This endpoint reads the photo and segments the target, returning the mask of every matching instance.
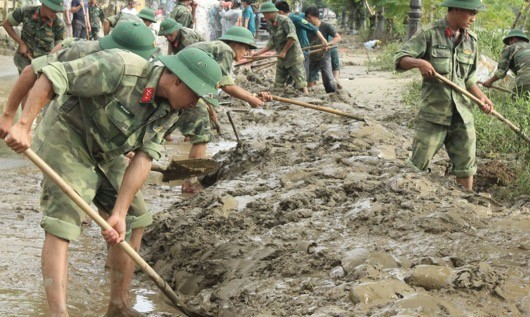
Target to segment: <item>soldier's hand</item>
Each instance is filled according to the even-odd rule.
[[[279,57],[277,58],[281,58],[284,59],[286,56],[286,52],[281,52],[277,55]]]
[[[268,92],[259,92],[257,96],[258,98],[265,102],[271,101],[273,100],[272,95]]]
[[[484,82],[481,82],[481,85],[485,87],[490,88],[492,87],[492,82],[489,80],[488,80]]]
[[[6,144],[13,150],[18,153],[22,153],[30,147],[31,143],[31,137],[29,129],[25,128],[18,124],[14,124],[11,128],[8,133],[8,134],[5,138]]]
[[[125,240],[126,229],[126,225],[125,220],[118,216],[113,214],[107,219],[107,223],[113,228],[103,231],[102,230],[102,234],[107,243],[108,243],[112,246]]]
[[[484,96],[480,98],[480,99],[484,105],[485,106],[479,105],[479,106],[482,111],[487,114],[491,114],[494,109],[494,106],[492,102],[488,97],[484,95]]]
[[[419,69],[422,76],[425,77],[435,77],[437,72],[436,71],[434,67],[427,61],[421,59],[417,59],[418,65],[418,69]]]
[[[13,125],[14,121],[14,117],[3,114],[1,114],[0,117],[0,138],[3,139],[7,136],[9,131]]]
[[[28,57],[29,53],[29,49],[27,45],[25,43],[21,43],[23,44],[19,45],[19,49],[18,50],[20,54],[26,57]]]

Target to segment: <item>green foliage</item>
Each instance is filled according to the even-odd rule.
[[[369,59],[366,65],[369,70],[373,70],[394,71],[394,62],[393,57],[395,53],[399,48],[401,44],[393,42],[395,43],[388,43],[377,49],[381,51],[374,55],[374,51],[371,49],[366,49],[366,53]]]

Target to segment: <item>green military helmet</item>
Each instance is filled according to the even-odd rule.
[[[486,7],[483,5],[482,0],[444,0],[444,2],[440,5],[443,6],[448,7],[465,9],[469,10],[484,11],[486,10]]]
[[[62,0],[41,0],[41,3],[52,10],[56,12],[60,12],[64,11],[63,2]]]
[[[527,35],[520,29],[513,29],[509,31],[509,32],[502,40],[505,45],[508,45],[509,43],[509,39],[515,37],[519,38],[526,42],[529,42],[529,39]]]
[[[277,12],[279,11],[276,7],[274,3],[270,2],[264,2],[260,7],[259,11],[262,13],[266,13]]]
[[[157,50],[155,43],[155,38],[152,32],[144,23],[133,21],[119,21],[112,33],[100,39],[99,42],[100,46],[104,49],[118,48],[127,50],[140,56],[148,60]]]
[[[254,38],[251,32],[246,28],[239,26],[234,26],[227,30],[224,35],[223,35],[218,39],[220,40],[231,41],[241,43],[248,45],[251,49],[253,49],[257,48]]]
[[[211,55],[197,48],[187,47],[175,55],[167,55],[158,57],[161,63],[174,74],[178,76],[186,85],[200,97],[209,99],[214,97],[217,92],[217,87],[222,76],[220,67]]]
[[[137,16],[141,18],[142,19],[148,20],[152,22],[157,22],[155,16],[155,12],[153,9],[145,8],[139,12]]]
[[[179,30],[183,27],[183,25],[172,18],[167,18],[160,24],[159,35],[167,35]]]

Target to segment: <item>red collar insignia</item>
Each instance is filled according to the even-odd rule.
[[[147,87],[149,88],[145,88],[142,95],[141,100],[142,103],[146,103],[151,102],[152,99],[154,94],[154,87]]]
[[[452,37],[454,33],[452,29],[448,26],[447,26],[445,30],[445,33],[447,37]]]

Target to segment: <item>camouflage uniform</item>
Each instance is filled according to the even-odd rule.
[[[28,47],[30,55],[34,58],[48,54],[58,42],[65,38],[65,27],[63,21],[58,18],[47,24],[42,24],[40,16],[40,6],[28,6],[19,8],[8,14],[7,19],[11,25],[16,26],[23,23],[20,37]],[[22,56],[17,49],[17,51],[14,57],[14,61],[20,73],[26,66],[30,64],[30,60],[26,57]]]
[[[51,82],[55,93],[60,96],[67,94],[73,95],[68,98],[59,97],[52,101],[36,133],[33,147],[80,195],[88,203],[93,201],[108,212],[112,209],[126,166],[122,154],[135,150],[140,150],[155,159],[161,158],[160,152],[167,132],[175,123],[179,117],[179,112],[172,111],[167,100],[155,101],[155,90],[164,67],[155,66],[137,55],[117,49],[100,51],[81,59],[63,63],[55,62],[41,69]],[[47,232],[67,240],[75,240],[79,235],[84,213],[51,181],[45,178],[41,200],[44,215],[41,225]],[[140,194],[137,206],[130,208],[127,218],[127,230],[148,226],[152,221],[152,217],[147,211]]]
[[[230,76],[235,54],[231,47],[223,41],[217,40],[216,41],[204,42],[199,42],[192,45],[191,46],[202,50],[212,55],[213,57],[218,63],[221,68],[222,73],[222,77],[220,83],[219,82],[220,87],[235,85],[234,79]]]
[[[289,17],[280,15],[276,15],[276,20],[267,22],[270,36],[267,47],[275,49],[279,54],[281,52],[287,41],[290,38],[296,41],[288,51],[284,59],[278,58],[276,70],[275,85],[277,87],[283,87],[289,75],[294,79],[296,88],[300,89],[307,86],[305,69],[303,65],[304,57],[299,43],[297,38],[296,29]]]
[[[99,38],[100,22],[104,21],[105,17],[103,11],[99,5],[92,5],[90,4],[88,9],[90,22],[91,30],[90,39],[94,40],[98,40]]]
[[[526,42],[520,41],[516,43],[508,46],[502,51],[501,58],[498,64],[497,70],[494,75],[500,79],[504,78],[509,70],[512,70],[516,76],[516,85],[515,89],[518,94],[523,95],[526,91],[530,90],[530,44]]]
[[[170,43],[172,50],[172,54],[176,54],[185,48],[195,43],[204,41],[204,39],[199,33],[194,30],[189,28],[183,27],[178,31],[179,33],[177,37],[174,42]]]
[[[419,111],[417,116],[411,161],[419,170],[425,170],[434,155],[444,144],[453,164],[453,174],[459,177],[473,176],[476,172],[475,154],[476,150],[476,138],[472,110],[473,104],[469,99],[442,82],[435,78],[424,78],[421,91]],[[437,72],[462,87],[466,89],[476,84],[475,73],[478,61],[478,45],[476,35],[468,30],[464,30],[457,40],[444,18],[424,27],[419,31],[393,56],[397,71],[403,71],[398,65],[400,58],[407,56],[423,59],[431,63]]]
[[[182,4],[178,1],[174,9],[170,14],[170,17],[174,19],[185,27],[190,29],[193,25],[192,15],[190,11],[186,5]]]

